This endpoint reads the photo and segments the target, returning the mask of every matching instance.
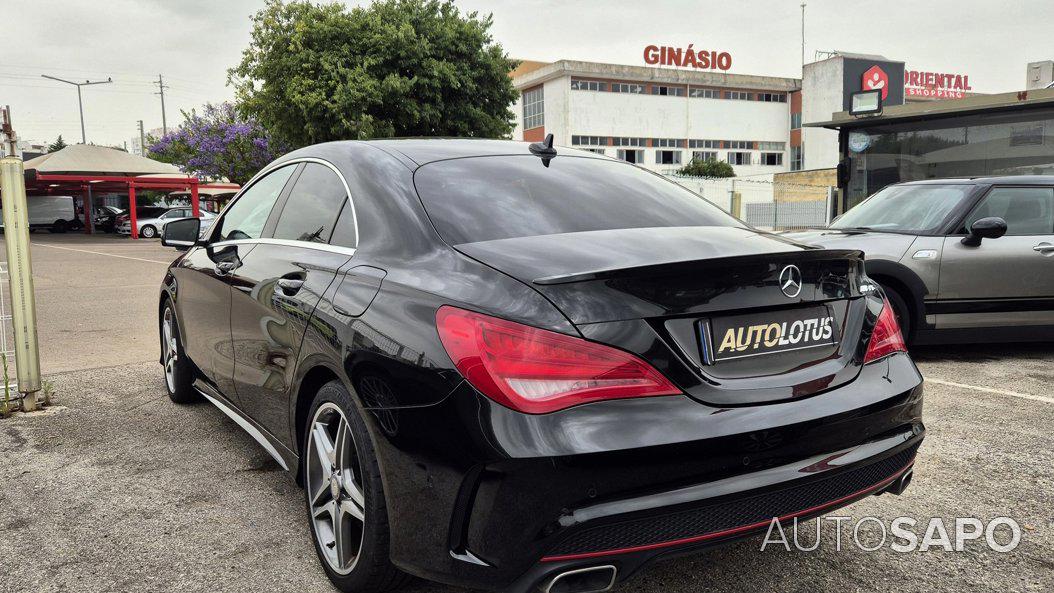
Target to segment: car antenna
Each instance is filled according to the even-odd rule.
[[[548,167],[549,165],[549,161],[557,155],[557,152],[553,146],[554,138],[553,134],[550,133],[545,136],[544,141],[531,143],[529,146],[531,153],[542,158],[543,166]]]

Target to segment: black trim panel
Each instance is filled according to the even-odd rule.
[[[1047,298],[1013,298],[991,299],[971,299],[932,301],[925,302],[925,310],[927,315],[936,314],[991,313],[1042,311],[1054,311],[1054,297]]]

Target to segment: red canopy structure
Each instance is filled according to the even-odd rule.
[[[91,192],[127,192],[129,199],[129,213],[132,239],[138,239],[138,228],[136,216],[136,190],[141,189],[148,190],[189,191],[193,216],[200,216],[199,190],[205,188],[237,191],[238,184],[216,183],[203,184],[195,177],[183,174],[174,166],[114,149],[89,145],[73,145],[25,162],[27,192],[53,194],[82,194],[86,233],[92,233]]]

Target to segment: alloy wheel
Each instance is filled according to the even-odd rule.
[[[328,402],[319,407],[309,427],[306,464],[306,486],[314,535],[331,570],[342,575],[350,573],[356,566],[362,545],[364,531],[365,509],[362,475],[357,451],[349,422],[344,414],[336,404]]]
[[[166,383],[170,393],[176,393],[176,365],[178,361],[178,354],[176,338],[174,315],[171,307],[166,307],[164,312],[162,328],[165,349],[164,362],[165,375]]]

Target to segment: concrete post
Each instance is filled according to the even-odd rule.
[[[34,286],[32,277],[28,219],[23,164],[20,158],[13,157],[0,158],[0,191],[3,197],[2,211],[5,228],[5,242],[8,264],[14,346],[18,389],[23,395],[23,410],[30,411],[36,410],[36,393],[41,388],[38,344],[37,340]]]

